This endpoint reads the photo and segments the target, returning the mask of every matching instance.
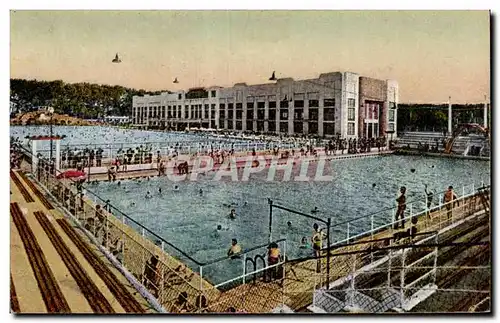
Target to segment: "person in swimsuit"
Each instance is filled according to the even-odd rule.
[[[433,197],[433,193],[432,190],[427,191],[427,184],[425,184],[426,203],[427,207],[427,218],[431,219],[430,218],[430,208],[432,204]]]
[[[396,200],[398,203],[398,205],[395,220],[396,222],[394,226],[394,229],[399,229],[399,224],[398,220],[401,219],[401,225],[404,230],[404,214],[406,207],[406,199],[405,192],[406,194],[406,189],[404,186],[400,188],[400,195]]]
[[[444,196],[444,200],[445,206],[447,210],[447,215],[448,219],[450,219],[452,215],[452,209],[455,203],[452,203],[452,201],[457,199],[458,198],[456,194],[453,190],[453,186],[449,186],[447,191],[445,192]]]

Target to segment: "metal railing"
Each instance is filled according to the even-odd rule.
[[[247,295],[252,299],[260,296],[256,289],[249,287],[266,280],[269,273],[283,267],[286,254],[286,243],[284,239],[275,241],[284,254],[276,264],[269,264],[266,257],[268,243],[243,250],[238,261],[228,256],[204,263],[199,262],[188,254],[131,218],[87,189],[79,190],[75,182],[69,179],[59,179],[43,165],[48,165],[44,159],[40,159],[38,171],[29,176],[47,190],[58,204],[72,215],[72,219],[90,234],[104,248],[152,294],[166,311],[178,313],[189,312],[224,312],[233,307],[238,310],[245,308],[250,312],[259,312],[261,308],[257,302],[244,302]],[[272,298],[278,303],[282,302],[282,289],[284,276],[272,278],[269,283],[280,287],[273,289]],[[223,270],[229,274],[225,281],[219,281],[214,285],[204,277],[213,270]],[[248,268],[246,260],[258,256],[263,260],[261,268]],[[242,262],[234,276],[225,268],[228,262]]]

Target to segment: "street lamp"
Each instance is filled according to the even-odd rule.
[[[47,110],[50,116],[49,122],[50,132],[50,152],[49,157],[50,165],[52,168],[53,164],[52,160],[53,156],[53,125],[52,121],[53,117],[54,109],[53,107],[49,107]]]

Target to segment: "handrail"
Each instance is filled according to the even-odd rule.
[[[347,220],[340,222],[334,223],[333,222],[331,226],[336,226],[345,224],[350,223],[357,220],[367,218],[373,215],[387,211],[396,209],[398,207],[396,206],[391,206],[366,215],[361,216]],[[405,202],[406,205],[417,202],[422,201],[426,202],[427,197],[421,197],[423,198],[418,198]],[[433,191],[433,200],[436,196],[439,197],[441,193],[442,194],[446,193],[447,189],[443,191],[438,192],[434,193]]]
[[[262,244],[248,249],[244,249],[243,251],[238,254],[241,255],[242,255],[257,249],[268,246],[269,244],[273,242],[277,243],[282,242],[287,240],[283,238],[278,240],[272,241],[269,243]],[[234,257],[234,255],[230,255],[232,256],[227,256],[221,257],[217,259],[203,263],[202,265],[205,266],[209,265]]]

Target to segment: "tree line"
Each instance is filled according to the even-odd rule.
[[[165,91],[146,91],[140,88],[139,90],[116,85],[105,85],[89,83],[66,83],[60,80],[50,81],[46,81],[19,79],[10,79],[10,101],[14,106],[16,111],[22,113],[35,110],[40,106],[49,106],[53,107],[56,113],[65,114],[76,117],[90,119],[99,118],[108,115],[131,115],[132,99],[133,95],[155,95]]]

